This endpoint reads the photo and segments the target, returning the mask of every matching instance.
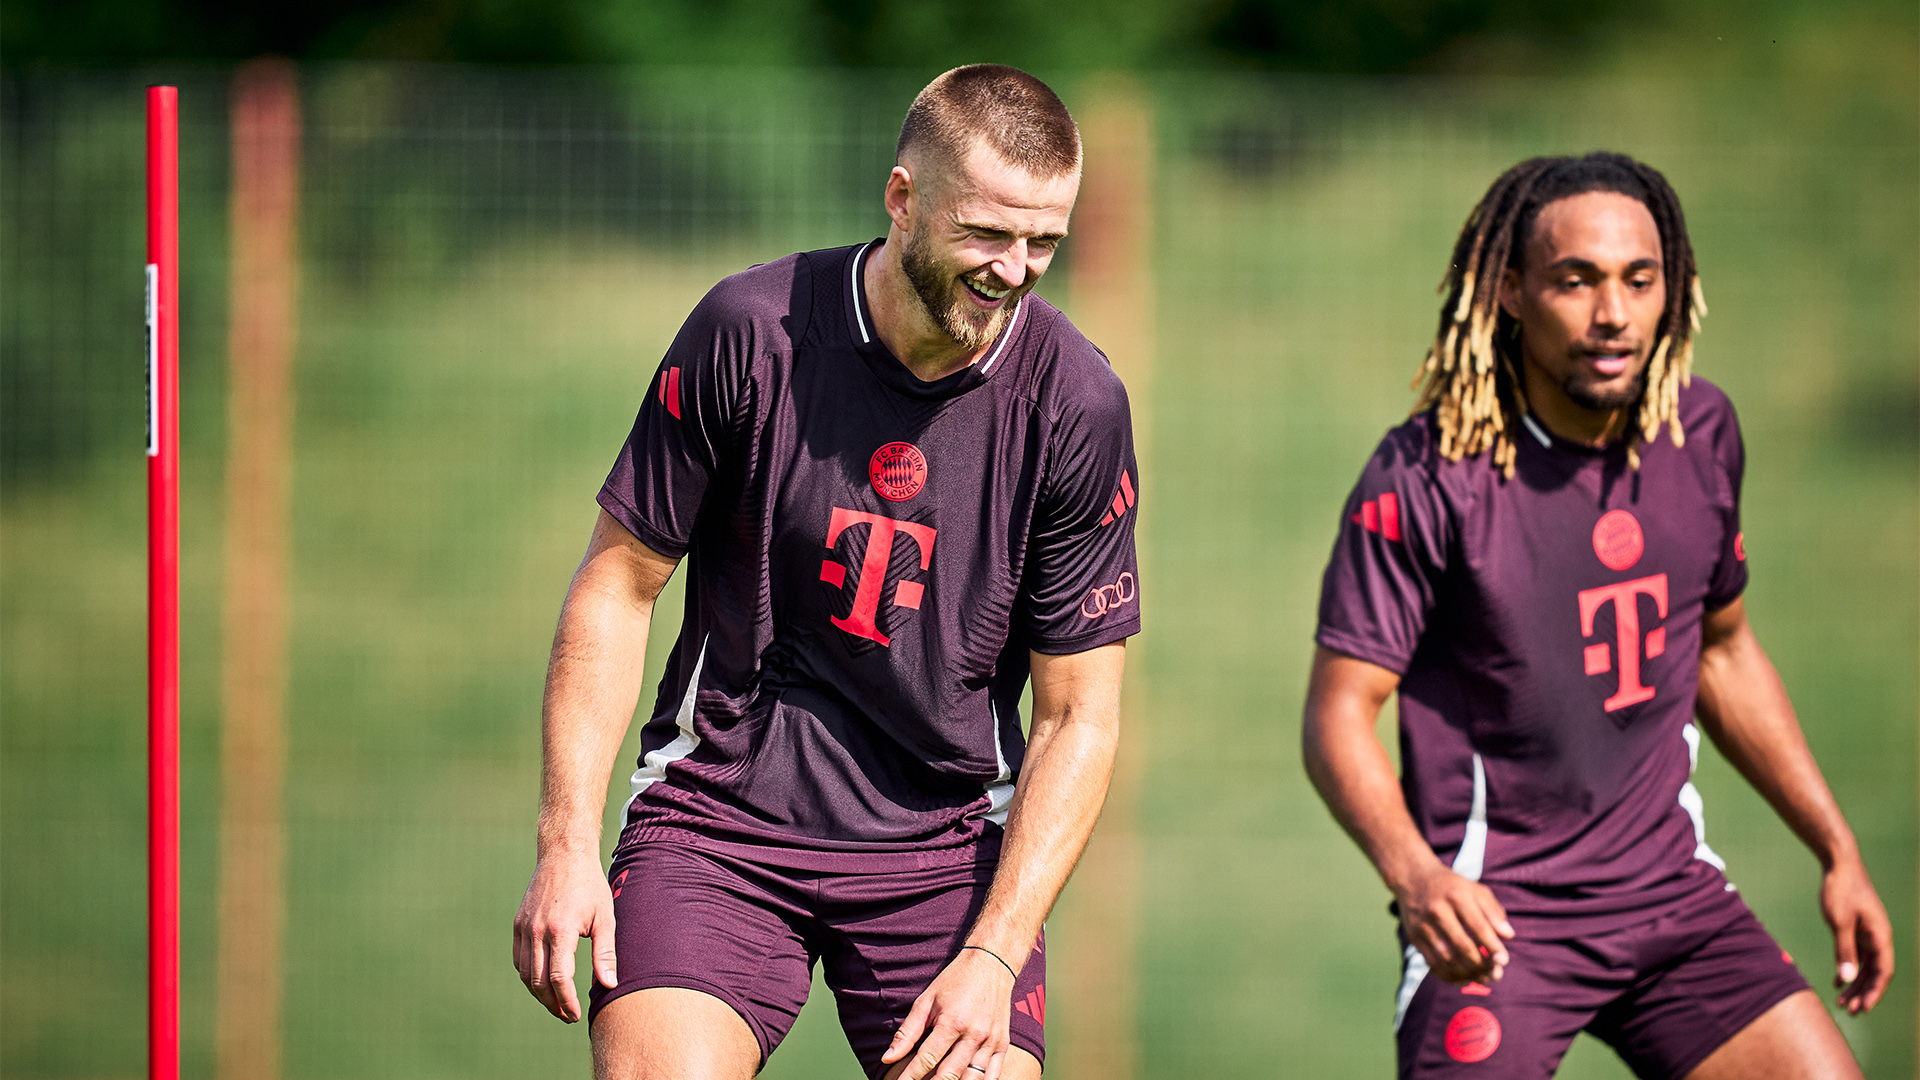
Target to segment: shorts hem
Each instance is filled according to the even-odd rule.
[[[726,1005],[746,1023],[760,1048],[760,1067],[764,1068],[775,1046],[764,1027],[738,995],[723,987],[695,976],[661,972],[644,976],[630,983],[623,981],[615,988],[607,990],[590,1007],[587,1019],[590,1027],[600,1011],[613,1001],[639,990],[659,988],[673,988],[686,989],[708,994]]]
[[[1044,1071],[1046,1056],[1044,1041],[1036,1041],[1018,1031],[1010,1033],[1009,1046],[1016,1046],[1034,1056],[1041,1065]]]

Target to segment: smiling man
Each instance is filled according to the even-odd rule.
[[[1680,203],[1659,172],[1618,154],[1528,160],[1500,176],[1472,213],[1454,249],[1440,322],[1415,416],[1384,438],[1351,496],[1325,578],[1303,736],[1307,772],[1335,815],[1366,853],[1393,894],[1405,964],[1394,1013],[1400,1077],[1547,1077],[1582,1029],[1610,1044],[1639,1076],[1717,1080],[1858,1077],[1849,1049],[1816,995],[1744,903],[1708,843],[1701,796],[1690,781],[1703,731],[1812,849],[1824,870],[1819,903],[1835,934],[1839,1003],[1856,1014],[1876,1005],[1893,971],[1890,926],[1849,830],[1808,749],[1782,683],[1748,625],[1741,594],[1748,578],[1739,512],[1744,453],[1734,410],[1722,391],[1689,375],[1692,333],[1704,311]],[[1398,781],[1373,728],[1381,707],[1398,691],[1402,773]]]
[[[911,105],[885,189],[888,235],[863,245],[794,255],[726,279],[696,308],[667,353],[599,497],[601,514],[562,611],[548,673],[538,862],[514,928],[514,962],[530,991],[560,1019],[579,1020],[572,956],[579,937],[593,939],[592,1040],[597,1077],[748,1078],[791,1028],[820,962],[854,1051],[871,1077],[1033,1078],[1044,1056],[1044,919],[1087,841],[1105,794],[1116,745],[1124,640],[1140,628],[1133,527],[1138,489],[1126,393],[1102,355],[1033,290],[1065,236],[1081,170],[1079,131],[1045,84],[1012,68],[980,64],[942,74]],[[652,708],[610,873],[599,865],[600,820],[610,771],[641,688],[640,665],[657,595],[684,556],[691,574],[680,632]],[[1030,733],[1023,739],[1019,700],[1032,682]]]

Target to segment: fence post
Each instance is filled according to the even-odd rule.
[[[1155,150],[1151,104],[1141,86],[1128,79],[1107,75],[1089,81],[1078,113],[1084,147],[1083,175],[1070,238],[1069,296],[1074,324],[1107,353],[1130,396],[1143,514],[1151,501],[1151,390],[1154,349],[1154,287],[1151,274]],[[1136,638],[1123,683],[1121,744],[1101,821],[1075,875],[1068,954],[1062,957],[1063,1061],[1074,1076],[1129,1080],[1137,1075],[1138,938],[1143,861],[1137,819],[1142,747],[1151,734],[1147,716],[1145,658]],[[1136,527],[1143,566],[1151,555],[1144,531]]]
[[[223,717],[215,1041],[217,1074],[223,1080],[273,1080],[280,1071],[285,829],[283,815],[286,746],[284,704],[287,677],[291,371],[295,340],[297,275],[295,236],[298,218],[300,123],[296,69],[285,60],[261,58],[240,69],[232,83],[232,165],[229,336],[229,439],[226,481],[222,693]]]

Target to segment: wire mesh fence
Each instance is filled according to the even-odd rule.
[[[1711,306],[1696,370],[1729,390],[1746,424],[1750,604],[1911,951],[1915,887],[1916,530],[1920,528],[1920,136],[1910,95],[1869,85],[1300,79],[1171,75],[1140,79],[1155,135],[1145,260],[1153,275],[1151,365],[1132,376],[1136,424],[1152,438],[1142,486],[1148,624],[1129,665],[1142,694],[1128,734],[1143,761],[1132,816],[1143,850],[1131,992],[1136,1076],[1380,1075],[1399,960],[1382,889],[1305,785],[1294,750],[1318,577],[1345,492],[1381,431],[1402,417],[1438,304],[1432,290],[1464,214],[1497,171],[1528,154],[1619,148],[1664,169],[1684,199]],[[341,65],[303,70],[291,476],[285,895],[279,1059],[286,1077],[539,1075],[583,1071],[586,1042],[528,1000],[508,965],[508,927],[531,864],[542,664],[560,598],[593,520],[592,496],[680,319],[718,277],[797,249],[865,241],[886,228],[879,198],[900,116],[921,79],[906,73],[535,71]],[[11,71],[0,74],[0,958],[0,1073],[23,1077],[136,1076],[142,1059],[142,621],[140,85],[161,77],[182,85],[187,1074],[214,1073],[226,494],[232,71]],[[1731,769],[1712,757],[1701,768],[1710,828],[1742,891],[1818,984],[1826,973],[1812,862]],[[1915,996],[1904,979],[1874,1017],[1845,1026],[1873,1077],[1912,1075]],[[767,1076],[853,1075],[827,1005],[815,1001]],[[1065,963],[1104,944],[1074,936],[1087,899],[1071,884],[1053,925]],[[1075,315],[1073,243],[1041,292]],[[1602,1050],[1582,1043],[1562,1075],[1624,1076]],[[1061,1000],[1052,1030],[1067,1047],[1087,1011]],[[1060,80],[1076,111],[1106,83]],[[1063,1051],[1049,1071],[1083,1076]]]

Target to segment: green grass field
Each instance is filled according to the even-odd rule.
[[[1893,914],[1905,970],[1877,1013],[1842,1025],[1874,1078],[1909,1078],[1915,1070],[1916,655],[1920,655],[1920,126],[1911,97],[1850,84],[1155,82],[1157,346],[1151,385],[1135,387],[1136,424],[1151,429],[1152,458],[1142,470],[1146,632],[1135,644],[1129,674],[1145,682],[1138,828],[1146,844],[1138,966],[1140,1077],[1385,1076],[1397,975],[1386,893],[1305,782],[1298,763],[1298,712],[1325,552],[1343,498],[1379,434],[1404,416],[1453,233],[1485,183],[1525,154],[1614,147],[1666,170],[1685,201],[1711,309],[1695,371],[1730,392],[1749,446],[1745,525],[1752,612]],[[382,188],[329,155],[434,153],[460,116],[364,122],[364,103],[324,80],[313,94],[293,506],[285,1075],[290,1078],[568,1076],[585,1074],[585,1033],[548,1019],[518,984],[508,960],[509,925],[531,864],[545,648],[563,590],[594,518],[593,495],[678,321],[714,279],[804,244],[863,240],[880,216],[818,203],[777,170],[753,204],[785,224],[757,231],[688,224],[694,244],[606,226],[595,208],[549,214],[476,241],[422,222],[446,207],[431,187]],[[132,1077],[142,1072],[143,480],[134,435],[51,463],[14,467],[0,496],[0,1073],[9,1077]],[[203,313],[187,337],[189,420],[184,550],[187,1075],[210,1074],[217,803],[222,365],[218,168],[201,197]],[[1711,842],[1733,878],[1815,983],[1832,974],[1812,859],[1717,755],[1702,755]],[[48,369],[72,402],[97,394],[136,425],[138,382],[100,381],[138,356],[137,268],[87,272],[126,293],[125,327],[113,322],[80,345],[21,326],[59,319],[8,304],[7,367]],[[688,155],[730,153],[753,167],[809,135],[753,124],[749,106],[703,105],[700,124],[659,126]],[[825,1001],[813,1003],[765,1076],[857,1075]],[[891,137],[822,91],[818,132],[859,156]],[[36,248],[6,259],[7,287],[78,258]],[[1601,1046],[1579,1043],[1562,1075],[1622,1077]],[[1103,944],[1075,937],[1073,885],[1051,927],[1064,957]],[[19,164],[4,226],[33,234]],[[1070,1031],[1074,1011],[1061,1000],[1054,1028]]]

